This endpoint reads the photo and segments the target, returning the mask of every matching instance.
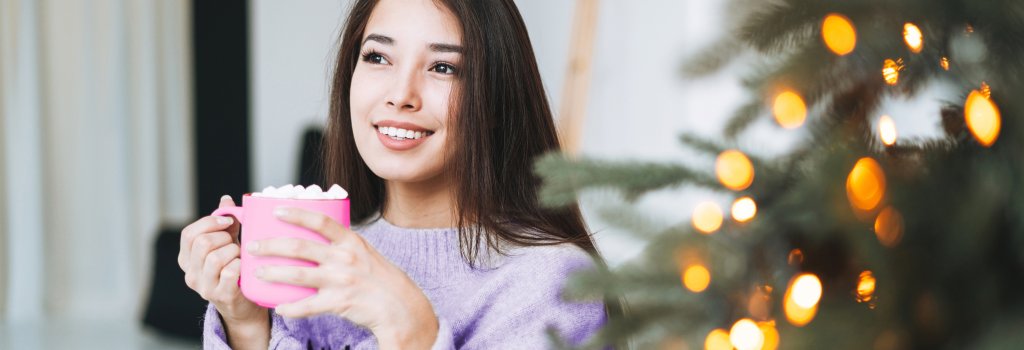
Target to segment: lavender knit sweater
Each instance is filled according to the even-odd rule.
[[[421,288],[432,304],[439,321],[438,336],[432,349],[543,349],[551,347],[544,329],[553,325],[565,340],[574,345],[580,344],[601,327],[606,319],[604,305],[599,301],[582,303],[566,301],[561,298],[561,289],[572,271],[594,267],[593,261],[585,251],[571,244],[551,246],[514,248],[508,257],[493,255],[488,265],[471,268],[460,254],[458,237],[456,229],[412,229],[397,227],[380,218],[363,227],[354,229],[383,255],[409,275]],[[299,319],[284,318],[272,312],[270,349],[377,349],[377,341],[371,332],[338,316],[324,315]],[[219,315],[212,304],[208,307],[204,323],[204,349],[229,349]]]

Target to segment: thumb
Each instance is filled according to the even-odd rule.
[[[236,206],[231,196],[229,195],[223,195],[220,199],[219,208],[226,207],[234,207]]]

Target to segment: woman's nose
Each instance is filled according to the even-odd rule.
[[[414,70],[407,70],[396,75],[391,90],[388,95],[386,103],[390,107],[396,107],[401,110],[415,111],[421,109],[421,101],[420,97],[418,76]]]

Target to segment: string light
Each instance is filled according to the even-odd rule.
[[[886,59],[883,63],[882,74],[885,81],[888,85],[897,85],[899,77],[899,73],[903,67],[902,62],[902,58],[895,61],[891,59]]]
[[[705,350],[732,350],[732,346],[729,333],[723,329],[719,328],[711,331],[707,336],[705,342]]]
[[[827,47],[835,54],[841,56],[847,55],[853,51],[856,45],[856,32],[852,23],[848,18],[840,14],[830,13],[823,19],[821,30],[823,39]]]
[[[856,293],[858,302],[866,302],[872,300],[875,289],[876,280],[873,274],[870,270],[865,270],[859,275]]]
[[[897,137],[897,132],[894,121],[890,116],[886,115],[882,115],[878,121],[879,135],[883,143],[887,146],[891,146],[895,144]]]
[[[901,239],[903,232],[903,220],[901,212],[890,206],[883,209],[876,218],[874,225],[874,230],[879,241],[883,246],[891,248],[898,244]]]
[[[788,321],[795,326],[801,327],[812,321],[816,314],[817,310],[817,303],[820,298],[820,282],[817,277],[811,274],[804,274],[796,277],[791,281],[784,298],[784,302],[783,309]],[[814,297],[814,290],[817,289],[817,298]],[[809,304],[811,306],[801,306]]]
[[[758,322],[757,324],[763,334],[764,339],[763,343],[762,350],[775,350],[778,348],[780,341],[780,337],[778,332],[775,326],[775,320],[770,320],[772,321]]]
[[[799,249],[792,249],[788,255],[788,259],[787,260],[790,265],[797,265],[802,264],[803,260],[804,260],[804,256],[801,250]]]
[[[805,273],[796,277],[790,288],[790,295],[798,307],[809,308],[815,306],[821,298],[822,292],[822,288],[819,280],[814,274]]]
[[[982,95],[986,98],[991,98],[991,88],[987,83],[983,81],[981,84],[979,91],[980,91]]]
[[[915,24],[907,22],[904,26],[904,31],[903,33],[905,41],[912,52],[917,53],[921,52],[923,45],[923,36],[921,31]]]
[[[948,58],[946,57],[941,57],[940,61],[940,65],[944,70],[948,71],[950,66],[950,63]]]
[[[966,123],[974,138],[982,145],[989,148],[995,142],[999,135],[1001,124],[1000,112],[998,108],[990,98],[986,97],[984,92],[977,90],[973,90],[968,96],[964,106]]]
[[[750,319],[745,318],[736,322],[729,331],[730,344],[738,350],[760,350],[764,344],[764,335],[758,325]]]
[[[709,285],[711,276],[707,268],[700,264],[693,264],[686,268],[683,275],[683,283],[686,288],[695,293],[699,293],[705,290]]]
[[[747,188],[752,184],[754,177],[754,169],[752,164],[748,157],[738,150],[726,150],[719,154],[717,158],[715,167],[717,176],[719,180],[725,187],[735,191],[739,191]]]
[[[794,91],[786,90],[776,96],[773,103],[773,113],[778,124],[784,128],[789,129],[797,128],[803,124],[806,118],[807,110],[806,105],[802,97]]]
[[[731,208],[731,212],[733,219],[740,223],[744,223],[749,221],[755,217],[757,210],[756,204],[752,198],[748,197],[743,197],[734,201]]]
[[[854,208],[862,211],[869,212],[875,209],[884,197],[886,186],[884,173],[878,163],[873,159],[869,157],[865,157],[858,160],[848,177],[846,184],[846,188],[849,201]]]
[[[692,218],[693,227],[704,234],[710,234],[716,231],[721,227],[723,219],[723,215],[720,208],[717,204],[710,202],[702,202],[695,207]]]

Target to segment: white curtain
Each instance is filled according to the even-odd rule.
[[[3,210],[0,271],[5,320],[12,323],[57,319],[90,320],[138,318],[150,277],[153,245],[160,223],[189,221],[192,212],[193,180],[191,139],[190,12],[186,0],[0,0],[0,124],[3,128],[0,202]]]

